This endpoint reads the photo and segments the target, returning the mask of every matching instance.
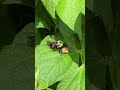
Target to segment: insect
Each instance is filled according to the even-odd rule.
[[[48,45],[49,45],[51,49],[56,50],[58,50],[60,54],[64,54],[69,52],[69,46],[64,43],[63,41],[59,40],[55,41],[48,41]]]
[[[63,46],[63,42],[59,40],[57,41],[48,41],[48,45],[49,45],[51,49],[57,49],[62,47]]]
[[[63,47],[58,51],[62,54],[65,54],[69,52],[69,48],[67,47]]]

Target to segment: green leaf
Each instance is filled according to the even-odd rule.
[[[50,36],[48,36],[42,40],[39,46],[38,44],[35,49],[35,65],[36,69],[40,72],[38,77],[43,80],[46,80],[48,84],[48,86],[49,86],[65,78],[73,73],[73,71],[77,69],[78,65],[74,62],[73,61],[69,55],[70,54],[66,54],[62,55],[57,51],[54,51],[51,49],[50,48],[47,44],[47,41],[51,41],[54,40],[54,36],[52,39]],[[39,82],[40,85],[42,85],[42,82]],[[39,86],[36,88],[40,88]],[[37,81],[36,83],[38,83]],[[45,86],[44,88],[46,88]]]
[[[79,21],[79,26],[76,27],[75,24],[78,18],[80,19],[81,21],[81,17],[79,18],[79,15],[82,14],[84,15],[85,13],[85,0],[59,0],[59,2],[57,6],[56,11],[59,17],[70,29],[74,31],[76,29],[74,28],[80,27],[81,29],[81,24]]]
[[[43,28],[42,27],[49,29],[51,28],[51,19],[49,15],[43,5],[41,1],[39,0],[35,8],[35,24],[36,28],[41,28],[39,27]]]
[[[38,4],[39,4],[39,0],[35,0],[35,9]]]
[[[111,7],[112,3],[111,5],[111,0],[98,0],[100,1],[96,0],[92,1],[94,0],[87,0],[87,5],[86,5],[88,9],[89,9],[96,13],[96,15],[100,16],[102,19],[103,19],[106,30],[108,33],[108,35],[111,30],[112,30],[113,26],[113,19],[112,6]]]
[[[7,73],[9,78],[8,82],[9,84],[10,85],[6,86],[12,90],[22,90],[26,89],[31,90],[33,87],[34,80],[30,79],[34,77],[34,73],[33,69],[30,68],[33,67],[34,61],[34,48],[30,46],[27,44],[27,40],[29,35],[33,35],[34,33],[34,23],[30,23],[27,25],[16,35],[14,40],[12,44],[8,46],[5,46],[1,52],[0,53],[0,58],[1,58],[6,61],[6,65],[8,65],[5,67],[9,68],[7,70],[8,72]]]
[[[117,19],[117,20],[114,28],[112,34],[112,41],[111,39],[112,43],[112,58],[110,60],[109,66],[110,70],[110,74],[112,83],[114,90],[119,90],[120,88],[120,30],[119,32],[120,28],[120,20],[119,18],[118,20],[119,16],[118,14]]]
[[[40,0],[42,1],[44,6],[45,6],[46,9],[53,18],[57,18],[55,16],[55,10],[59,0]]]
[[[34,26],[35,26],[33,22],[29,23],[23,28],[23,30],[19,33],[18,33],[14,39],[12,44],[18,44],[22,43],[27,45],[27,41],[29,36],[33,36],[34,34]],[[29,32],[29,33],[28,34],[28,32]]]
[[[35,90],[39,90],[46,89],[48,86],[48,84],[46,80],[38,79],[37,77],[36,81],[37,79],[36,84],[38,84],[38,88],[36,85],[37,89]],[[38,80],[39,80],[39,81],[38,82]]]
[[[42,28],[51,29],[49,27],[45,22],[41,20],[42,19],[36,16],[35,19],[35,27],[38,28]]]
[[[61,82],[60,83],[57,88],[57,90],[85,90],[85,67],[86,66],[82,65],[76,70],[75,71],[72,75],[71,75]]]
[[[112,30],[113,26],[113,18],[112,14],[111,1],[109,0],[99,0],[101,1],[96,1],[94,2],[95,4],[94,3],[95,7],[94,5],[95,11],[98,15],[101,15],[99,16],[103,19],[105,27],[106,27],[107,32],[110,32]],[[101,6],[102,4],[102,8]]]
[[[103,56],[107,56],[108,54],[108,50],[106,50],[106,48],[109,49],[108,46],[109,44],[106,38],[106,33],[103,33],[106,31],[104,31],[105,29],[103,27],[103,23],[101,26],[99,19],[100,18],[92,19],[94,18],[94,14],[92,12],[88,11],[87,13],[89,13],[86,15],[89,15],[87,19],[88,19],[86,24],[85,37],[85,68],[86,72],[85,74],[86,82],[85,80],[86,84],[85,82],[86,88],[85,86],[86,90],[105,90],[106,84],[106,65],[107,59]]]
[[[36,29],[35,32],[35,45],[41,44],[40,43],[42,39],[39,32],[38,33],[38,29]]]
[[[86,7],[92,11],[94,11],[94,0],[86,0]]]
[[[92,56],[94,57],[90,56],[88,56],[92,58],[89,58],[87,56],[86,60],[86,64],[87,62],[86,67],[85,71],[86,69],[86,75],[85,73],[86,77],[85,75],[86,82],[85,80],[86,84],[85,82],[86,88],[85,86],[86,90],[105,90],[105,85],[106,79],[105,81],[106,70],[106,66],[104,60],[105,59],[99,59],[101,58],[94,56],[96,57]]]

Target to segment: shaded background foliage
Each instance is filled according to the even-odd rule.
[[[28,32],[29,33],[22,33],[23,31],[27,31],[25,30],[21,31],[27,24],[34,21],[34,9],[31,7],[25,5],[19,4],[0,4],[0,61],[1,59],[0,67],[0,89],[3,90],[9,89],[10,90],[16,90],[16,87],[18,90],[18,87],[22,87],[25,79],[27,82],[28,77],[27,79],[26,76],[31,78],[28,79],[32,82],[30,82],[25,84],[24,82],[24,87],[22,88],[23,90],[26,88],[33,89],[29,87],[34,87],[30,84],[34,83],[32,81],[34,81],[34,74],[31,70],[35,71],[34,70],[34,48],[27,44],[27,38],[28,40],[27,35],[30,35],[32,30]],[[23,43],[24,41],[24,40],[18,40],[19,39],[24,39],[20,37],[19,36],[20,31],[22,34],[24,38],[26,36],[25,43]],[[27,56],[27,55],[28,54],[23,52],[27,52],[29,51],[28,55],[29,54],[33,54],[31,56]],[[15,40],[15,37],[17,37],[17,38],[18,41]],[[22,64],[20,64],[21,62],[21,60],[23,60]],[[20,73],[22,73],[21,76],[20,75]],[[22,77],[24,79],[23,81]],[[19,88],[20,90],[22,89],[20,88]],[[14,41],[14,46],[13,44]],[[24,60],[23,58],[24,56]],[[26,71],[25,69],[26,67]],[[17,77],[18,75],[19,77]],[[34,28],[34,25],[33,26]],[[26,45],[23,45],[24,44]],[[30,61],[27,61],[28,60]]]
[[[86,18],[85,16],[86,22],[86,31],[85,35],[86,41],[86,89],[91,90],[120,90],[120,80],[119,78],[120,74],[119,70],[120,63],[119,65],[120,55],[120,26],[119,28],[120,20],[120,10],[119,6],[120,2],[119,0],[108,0],[108,2],[103,0],[98,0],[103,2],[96,4],[93,0],[93,3],[89,2],[87,3],[92,4],[88,7],[87,5],[87,8],[89,8],[89,10],[86,9]],[[1,48],[5,45],[12,43],[13,39],[18,32],[29,22],[34,21],[34,11],[35,10],[31,10],[34,6],[33,0],[32,2],[28,1],[29,5],[26,4],[27,6],[23,5],[0,5],[1,14],[0,15],[1,16],[0,18],[1,24],[0,22],[2,32],[0,32],[0,44]],[[44,14],[44,12],[41,12],[46,20],[47,21],[49,21],[48,26],[44,25],[45,27],[50,28],[50,32],[46,29],[41,29],[39,34],[43,33],[42,34],[40,38],[38,35],[40,41],[46,36],[49,34],[53,34],[55,33],[53,30],[54,23],[53,23],[49,25],[53,20],[49,18],[46,18],[51,16],[44,10],[46,14]],[[105,16],[100,13],[102,12],[96,11],[98,12],[94,11],[94,9],[97,4],[99,11],[102,6],[102,10],[103,10],[107,13]],[[15,1],[20,4],[22,4],[21,2],[23,1],[19,0]],[[106,5],[106,2],[109,8],[105,9],[107,7],[103,7]],[[12,12],[13,12],[13,10],[10,10],[14,7],[14,13],[9,13]],[[112,20],[113,21],[108,21],[110,20],[109,18],[112,17]],[[49,88],[54,88],[56,85],[54,87],[54,85]],[[1,1],[0,2],[2,3],[5,1],[3,0]],[[111,28],[109,27],[108,26],[113,26]],[[15,7],[16,8],[18,9],[15,10]],[[103,11],[102,13],[105,14]],[[28,6],[32,6],[30,7],[28,7]],[[32,13],[33,11],[33,14],[30,14]],[[108,25],[107,27],[107,24],[110,24]],[[12,2],[7,2],[10,3]],[[19,13],[18,11],[19,8]],[[47,15],[47,17],[46,16],[44,15]],[[106,17],[110,16],[107,18]],[[3,31],[6,30],[8,31]],[[4,16],[4,20],[3,18]]]
[[[0,6],[0,13],[1,11],[0,18],[0,22],[1,20],[0,25],[1,29],[0,38],[1,44],[0,42],[0,47],[2,47],[4,45],[12,43],[14,37],[24,26],[30,22],[34,21],[34,9],[30,7],[24,5],[14,4],[10,4],[6,5],[2,4]]]
[[[86,49],[86,89],[89,90],[118,90],[120,89],[119,86],[120,85],[119,80],[120,80],[118,76],[119,76],[119,68],[120,64],[118,65],[120,57],[119,47],[120,49],[119,41],[120,43],[120,37],[118,36],[119,32],[119,23],[118,25],[119,19],[119,10],[118,3],[120,3],[120,1],[118,0],[101,0],[97,1],[91,0],[90,1],[86,1],[87,3],[86,5],[89,10],[86,9]]]

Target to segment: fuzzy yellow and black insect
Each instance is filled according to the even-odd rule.
[[[67,47],[62,47],[60,50],[61,55],[62,54],[65,54],[69,52],[69,48]]]
[[[59,40],[55,41],[48,41],[48,44],[50,48],[54,50],[58,50],[60,54],[65,54],[69,52],[69,46],[64,43],[63,41]]]

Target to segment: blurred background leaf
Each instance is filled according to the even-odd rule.
[[[16,90],[27,89],[32,90],[32,89],[34,85],[34,81],[30,78],[34,77],[34,70],[31,69],[31,67],[32,67],[34,63],[33,58],[34,60],[34,48],[30,46],[27,42],[29,34],[30,35],[34,35],[34,23],[30,23],[24,27],[21,32],[20,32],[16,35],[14,40],[12,44],[8,46],[5,46],[0,53],[1,60],[2,59],[6,61],[6,62],[8,74],[7,75],[8,82],[7,83],[7,88],[14,90],[18,89]],[[33,75],[30,74],[32,73]]]

